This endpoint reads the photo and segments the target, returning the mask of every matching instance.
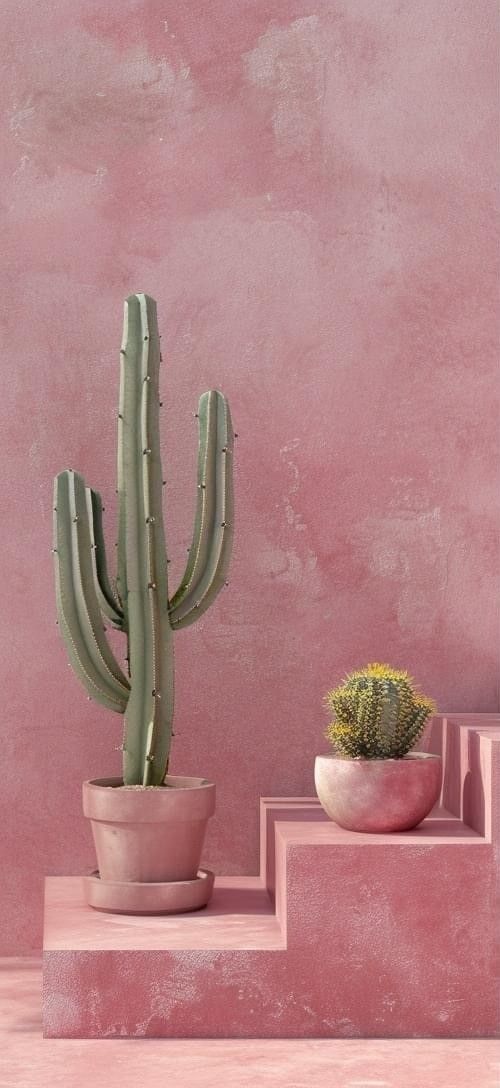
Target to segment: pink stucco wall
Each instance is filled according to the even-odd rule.
[[[498,710],[498,397],[495,208],[498,36],[497,0],[256,0],[239,4],[226,0],[52,0],[50,6],[7,0],[2,11],[3,108],[1,134],[2,519],[2,731],[0,952],[27,951],[40,944],[42,875],[88,871],[93,854],[80,803],[81,779],[119,771],[120,719],[89,703],[70,671],[55,623],[51,546],[51,480],[60,467],[76,467],[104,493],[112,553],[115,513],[115,414],[123,297],[144,290],[158,299],[165,359],[163,436],[168,475],[166,509],[174,581],[182,569],[193,515],[196,430],[192,417],[200,391],[216,385],[229,395],[237,428],[237,533],[231,587],[197,626],[177,635],[177,728],[172,770],[215,778],[219,800],[205,859],[222,872],[258,871],[258,795],[312,794],[313,755],[324,747],[322,693],[345,669],[375,657],[409,667],[443,710]]]

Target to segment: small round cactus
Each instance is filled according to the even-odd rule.
[[[421,736],[427,720],[437,709],[434,702],[417,691],[414,682],[407,672],[394,669],[385,664],[373,663],[348,675],[340,686],[328,692],[325,697],[325,705],[335,716],[325,734],[339,755],[352,758],[381,759],[401,758],[407,754]]]

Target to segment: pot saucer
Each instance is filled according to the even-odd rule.
[[[197,876],[194,880],[150,883],[107,881],[101,879],[98,871],[83,877],[85,896],[88,904],[93,908],[104,912],[130,914],[175,914],[198,910],[207,905],[212,893],[214,882],[214,872],[200,868]]]

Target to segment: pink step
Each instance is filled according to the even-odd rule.
[[[458,715],[435,719],[424,746],[444,752],[445,770],[442,803],[415,831],[393,835],[353,834],[325,819],[316,799],[266,799],[261,802],[261,876],[217,878],[212,902],[204,911],[175,917],[144,917],[102,914],[84,905],[81,878],[47,878],[46,886],[44,956],[44,1030],[46,1037],[167,1037],[312,1038],[498,1037],[498,996],[499,936],[497,920],[499,815],[500,753],[500,717]]]
[[[244,1088],[472,1088],[499,1088],[500,1049],[496,1039],[394,1039],[384,1040],[356,1039],[287,1040],[273,1039],[133,1039],[131,1047],[120,1038],[104,1040],[43,1040],[39,1027],[41,969],[36,959],[0,959],[0,1082],[3,1088],[118,1088]]]

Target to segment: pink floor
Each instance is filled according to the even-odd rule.
[[[0,960],[0,1088],[77,1088],[102,1085],[109,1088],[219,1088],[222,1083],[229,1088],[500,1088],[500,1042],[493,1040],[202,1040],[43,1040],[41,1032],[41,962],[32,959]]]

